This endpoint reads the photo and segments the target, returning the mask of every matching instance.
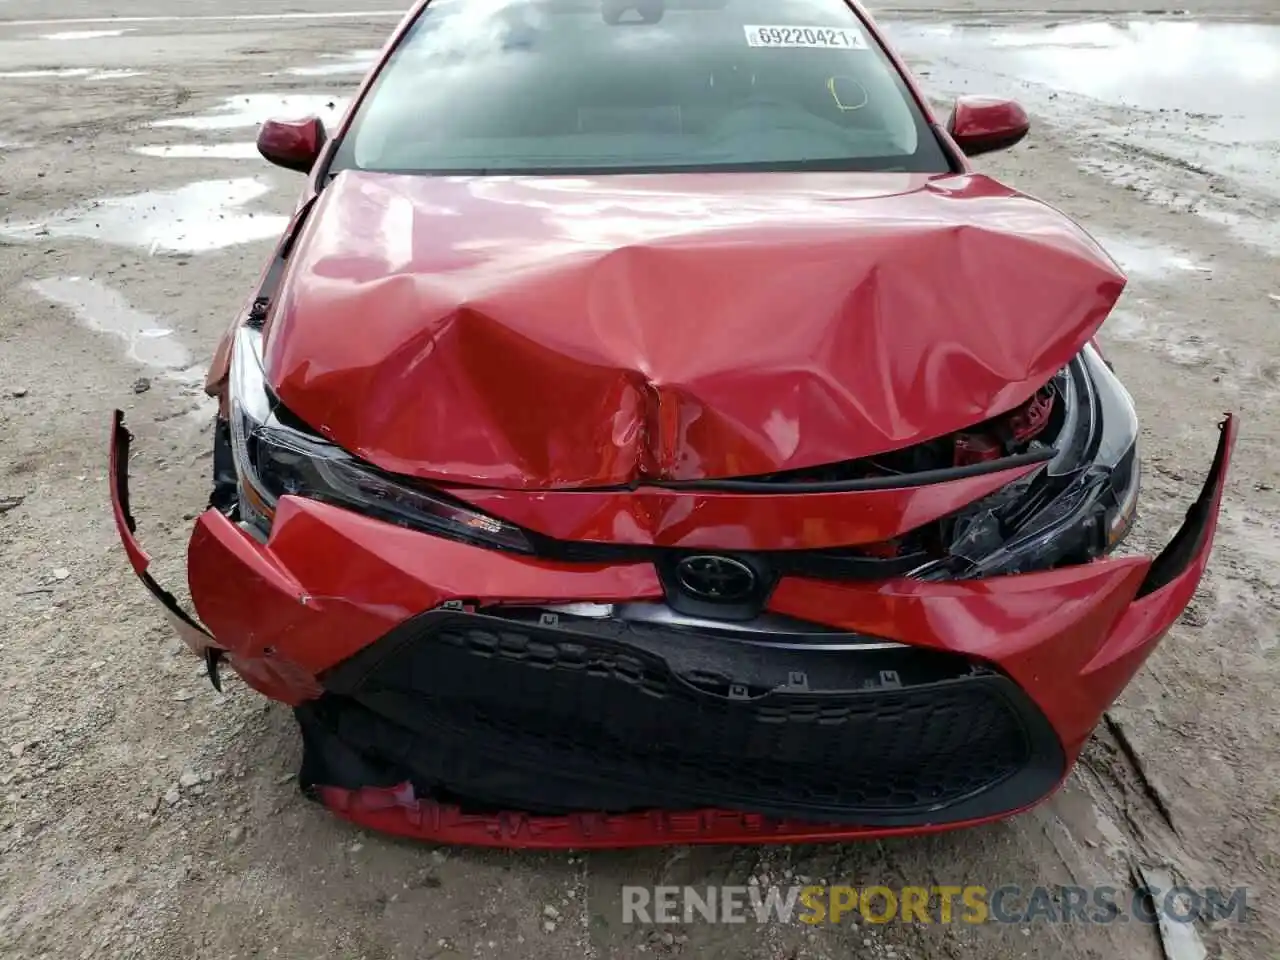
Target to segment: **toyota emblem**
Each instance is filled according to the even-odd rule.
[[[677,578],[681,588],[691,596],[701,600],[726,603],[738,602],[749,598],[756,590],[757,578],[751,567],[741,561],[721,556],[700,555],[683,558],[676,567]]]

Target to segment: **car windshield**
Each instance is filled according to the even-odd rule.
[[[330,169],[485,175],[757,170],[854,170],[948,172],[949,161],[898,71],[845,0],[432,0],[406,32],[361,104]]]

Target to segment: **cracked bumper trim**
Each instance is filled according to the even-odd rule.
[[[205,658],[211,667],[211,680],[216,678],[216,655],[208,652],[218,648],[212,635],[192,616],[185,611],[174,596],[157,582],[149,571],[151,560],[136,537],[136,522],[130,511],[128,480],[128,460],[132,435],[125,425],[124,413],[117,409],[113,415],[109,460],[110,495],[114,519],[126,553],[133,570],[149,592],[164,610],[167,617],[179,636],[193,652]]]

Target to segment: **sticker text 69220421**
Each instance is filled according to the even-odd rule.
[[[754,47],[808,48],[815,49],[868,49],[868,43],[859,29],[810,26],[763,25],[744,25],[748,45]]]

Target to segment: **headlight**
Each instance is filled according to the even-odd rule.
[[[521,529],[413,486],[408,482],[386,475],[298,425],[283,422],[289,418],[268,392],[262,358],[261,333],[247,326],[239,329],[233,349],[230,383],[230,432],[238,479],[240,518],[263,536],[269,530],[279,496],[292,495],[322,501],[373,516],[395,524],[462,541],[521,552],[533,552]]]
[[[1086,561],[1114,550],[1129,531],[1135,521],[1140,483],[1137,416],[1129,394],[1093,348],[1088,345],[1056,380],[1063,410],[1055,457],[1040,470],[957,513],[950,530],[948,556],[915,570],[916,578],[935,580],[1011,574]]]

